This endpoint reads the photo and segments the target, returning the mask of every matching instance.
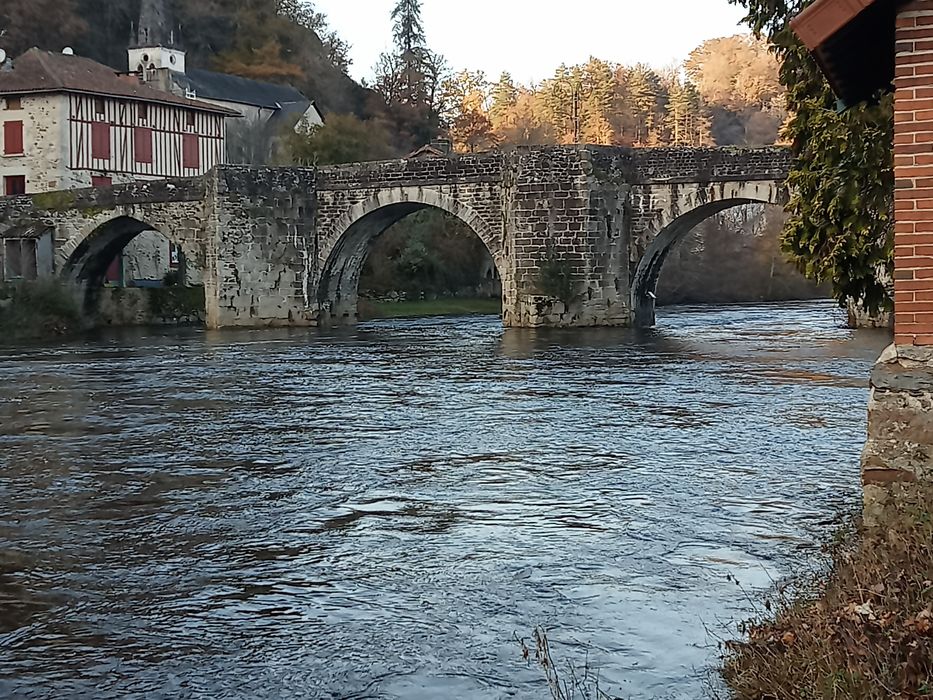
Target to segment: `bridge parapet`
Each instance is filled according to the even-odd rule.
[[[771,147],[645,148],[586,147],[600,176],[623,180],[629,184],[640,184],[701,183],[772,180],[785,181],[793,158],[789,147],[775,146]]]

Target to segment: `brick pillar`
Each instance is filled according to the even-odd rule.
[[[933,0],[916,0],[906,5],[898,14],[896,35],[895,110],[895,345],[933,345]]]
[[[916,0],[902,6],[897,15],[895,79],[895,342],[885,350],[872,371],[868,419],[868,438],[861,457],[867,521],[874,522],[887,499],[907,482],[933,479],[933,0]]]

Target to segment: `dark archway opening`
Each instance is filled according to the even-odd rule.
[[[487,246],[477,233],[461,218],[438,207],[414,202],[401,202],[382,207],[364,216],[351,225],[338,242],[325,267],[320,287],[320,305],[330,323],[346,323],[368,318],[471,313],[502,314],[502,284],[499,271]]]
[[[828,291],[804,277],[784,257],[780,249],[780,238],[786,216],[780,206],[747,199],[729,199],[704,205],[683,215],[664,228],[648,249],[638,268],[634,279],[632,300],[636,327],[650,327],[656,324],[656,307],[679,304],[713,304],[785,301],[828,297]]]
[[[85,316],[99,325],[190,324],[203,322],[205,310],[204,288],[201,279],[201,270],[179,243],[147,223],[124,215],[102,224],[75,249],[64,267],[63,276],[78,287]]]

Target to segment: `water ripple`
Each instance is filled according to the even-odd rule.
[[[341,331],[121,331],[58,346],[0,347],[0,696],[127,698],[331,698],[542,697],[540,674],[523,663],[512,634],[527,635],[535,624],[549,625],[558,656],[597,665],[608,689],[633,698],[700,696],[717,648],[706,628],[722,633],[749,609],[733,580],[752,593],[791,572],[814,551],[814,541],[840,506],[856,501],[869,367],[888,339],[883,334],[846,331],[828,302],[781,305],[667,309],[658,330],[504,331],[493,318],[380,321]]]

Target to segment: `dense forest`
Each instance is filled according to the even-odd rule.
[[[168,0],[191,65],[296,86],[325,110],[325,126],[281,134],[283,145],[269,156],[281,164],[318,165],[402,156],[442,135],[448,137],[456,151],[465,152],[526,145],[586,143],[631,146],[767,145],[777,142],[788,116],[776,62],[767,45],[747,34],[713,39],[696,48],[683,64],[657,69],[642,64],[625,66],[594,58],[581,65],[558,67],[550,78],[533,85],[518,85],[507,72],[492,81],[479,71],[452,71],[442,55],[430,48],[421,16],[421,0],[399,0],[392,13],[392,49],[381,56],[366,86],[349,79],[349,44],[328,27],[327,20],[310,2],[299,0]],[[360,286],[376,295],[441,296],[490,291],[488,255],[469,230],[450,217],[429,213],[400,222],[375,243]],[[672,265],[692,266],[692,274],[678,274],[679,288],[660,290],[668,301],[808,296],[814,290],[775,257],[778,236],[773,226],[740,232],[722,216],[703,228],[705,235],[692,238]],[[13,56],[33,45],[56,50],[71,45],[78,53],[122,69],[132,26],[139,14],[140,0],[6,0],[0,7],[0,43]],[[752,262],[741,270],[748,279],[768,282],[744,284],[713,272],[723,259],[703,251],[719,249],[741,234],[732,252]],[[705,279],[730,289],[712,290]],[[776,275],[793,281],[775,284]]]

